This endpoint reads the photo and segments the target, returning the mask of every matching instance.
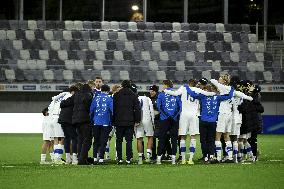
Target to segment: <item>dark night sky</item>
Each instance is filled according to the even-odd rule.
[[[263,21],[263,0],[239,0],[235,1],[229,1],[229,23],[245,23],[254,24],[258,21],[261,25]],[[223,0],[189,0],[189,22],[194,22],[198,23],[202,22],[209,23],[223,22]],[[167,22],[182,22],[183,18],[183,0],[148,0],[148,21],[158,22],[156,21]],[[68,20],[101,20],[101,0],[63,0],[63,19]],[[130,19],[132,14],[131,5],[136,4],[140,5],[140,10],[142,13],[142,0],[106,0],[106,4],[105,19],[108,20],[127,21]],[[24,19],[41,19],[41,0],[24,0],[25,4],[24,9],[25,14]],[[284,23],[284,16],[281,5],[279,7],[279,1],[269,1],[269,9],[268,20],[269,24]],[[15,9],[17,0],[13,0],[9,1],[5,1],[1,2],[0,13],[0,19],[15,19]],[[50,20],[54,20],[58,19],[59,4],[57,0],[46,0],[46,19]]]

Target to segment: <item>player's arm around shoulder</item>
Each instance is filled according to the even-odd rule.
[[[166,89],[164,90],[165,94],[171,95],[174,96],[178,96],[182,94],[185,89],[184,86],[180,86],[182,87],[179,87],[179,89],[175,91],[173,90],[168,90]]]

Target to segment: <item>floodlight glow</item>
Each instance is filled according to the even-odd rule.
[[[133,11],[135,11],[139,10],[139,7],[136,5],[134,5],[131,7]]]

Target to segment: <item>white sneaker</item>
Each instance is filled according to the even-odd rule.
[[[172,160],[172,165],[175,165],[176,163],[176,156],[172,155],[172,159],[171,162]]]
[[[143,164],[143,160],[142,157],[139,157],[138,160],[138,165],[142,165]]]
[[[70,158],[66,159],[66,164],[71,164],[72,163],[72,159],[71,158],[69,159]]]
[[[159,165],[161,165],[161,160],[157,160],[156,164]]]
[[[78,163],[78,161],[77,154],[73,153],[72,158],[72,162],[70,162],[74,165],[77,165]]]

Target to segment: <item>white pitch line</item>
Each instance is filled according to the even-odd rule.
[[[269,160],[267,161],[276,162],[281,162],[283,160]]]
[[[12,168],[16,166],[14,166],[1,166],[4,168]]]

